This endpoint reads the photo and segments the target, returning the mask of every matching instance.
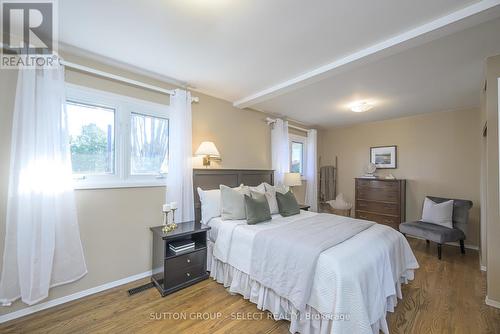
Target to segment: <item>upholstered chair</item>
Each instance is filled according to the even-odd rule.
[[[459,242],[460,244],[461,253],[465,255],[465,250],[464,241],[466,237],[465,233],[469,218],[469,211],[473,204],[472,201],[458,199],[454,199],[453,218],[453,227],[452,229],[438,225],[421,221],[406,222],[399,225],[399,229],[401,233],[425,239],[428,243],[431,241],[437,243],[438,257],[441,261],[442,245],[449,242]],[[436,203],[442,203],[451,199],[445,198],[426,196]]]

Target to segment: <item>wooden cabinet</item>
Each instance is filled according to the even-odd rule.
[[[355,218],[368,220],[387,225],[392,227],[398,229],[400,223],[405,222],[406,192],[406,180],[365,179],[357,178],[355,181]]]
[[[194,222],[186,222],[178,225],[177,229],[168,233],[163,233],[162,226],[152,227],[153,237],[153,273],[151,280],[160,292],[162,296],[164,296],[201,281],[209,277],[206,266],[207,258],[207,233],[211,228]],[[186,239],[195,243],[194,249],[180,253],[175,253],[170,249],[169,243]]]

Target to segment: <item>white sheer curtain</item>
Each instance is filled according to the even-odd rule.
[[[77,219],[72,181],[72,176],[65,106],[64,68],[61,66],[54,69],[19,69],[12,133],[6,231],[2,270],[0,281],[0,301],[5,307],[19,298],[27,304],[32,305],[47,297],[49,288],[77,280],[87,273]]]
[[[285,173],[288,173],[290,169],[290,150],[289,143],[288,126],[288,122],[281,119],[276,119],[272,126],[271,135],[271,144],[272,164],[272,168],[274,171],[274,183],[277,185],[283,184],[284,178]]]
[[[191,94],[183,90],[177,89],[174,94],[170,99],[170,133],[169,156],[169,163],[166,194],[167,202],[178,202],[178,207],[175,218],[176,222],[184,222],[194,220],[193,174],[192,161],[192,122],[191,99]]]
[[[317,163],[317,130],[311,129],[313,130],[308,130],[307,142],[307,146],[306,169],[306,192],[305,201],[307,205],[311,206],[311,211],[318,212],[318,186]]]

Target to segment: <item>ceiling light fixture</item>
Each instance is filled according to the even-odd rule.
[[[363,101],[357,101],[359,102],[355,102],[350,105],[350,110],[354,112],[360,113],[361,112],[365,112],[373,108],[374,106],[374,104],[369,102]]]

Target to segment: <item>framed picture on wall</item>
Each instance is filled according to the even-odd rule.
[[[381,147],[370,147],[370,162],[376,165],[377,169],[397,169],[397,146],[383,146]]]

